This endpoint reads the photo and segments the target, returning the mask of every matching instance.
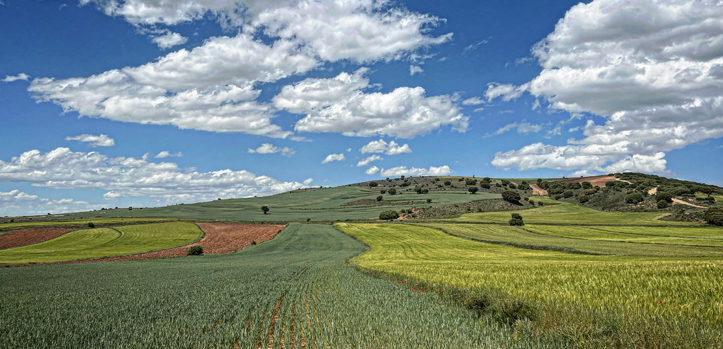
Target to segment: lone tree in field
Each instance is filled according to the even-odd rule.
[[[701,192],[708,195],[708,197],[710,197],[712,193],[712,188],[708,187],[702,187],[701,189],[700,187],[700,192]]]
[[[268,214],[266,213],[270,210],[268,206],[265,205],[261,207],[261,211],[262,210],[264,214]]]
[[[505,191],[504,190],[501,194],[504,200],[514,204],[520,205],[519,199],[520,200],[522,199],[521,198],[520,194],[515,191],[509,190]]]
[[[471,186],[473,187],[469,187],[468,190],[471,194],[475,194],[478,190],[479,192],[479,188],[475,186]]]
[[[381,201],[383,200],[383,196],[381,195],[380,195],[376,197],[376,201]]]
[[[378,185],[378,183],[373,181],[371,183],[370,181],[368,185],[371,189],[373,187],[377,187]]]
[[[512,219],[508,223],[512,226],[523,226],[524,224],[523,219],[521,215],[517,213],[512,213],[511,215]]]
[[[713,208],[710,208],[704,212],[704,218],[708,224],[711,224],[719,226],[723,226],[723,208],[717,207]]]
[[[399,214],[396,211],[392,210],[388,210],[386,211],[382,211],[379,216],[379,219],[382,220],[393,220],[399,218]]]
[[[397,192],[395,188],[391,188],[387,191],[388,193],[388,194],[392,195],[396,195]]]

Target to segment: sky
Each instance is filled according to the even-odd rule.
[[[105,207],[154,206],[273,194],[310,186],[332,186],[402,175],[448,175],[535,178],[590,175],[634,171],[723,185],[723,3],[716,1],[594,0],[589,2],[563,1],[209,0],[0,0],[0,216],[71,212]]]

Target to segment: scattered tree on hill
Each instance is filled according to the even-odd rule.
[[[660,209],[664,209],[669,207],[669,205],[667,201],[663,200],[659,200],[657,203],[657,208]]]
[[[262,210],[264,214],[268,214],[266,213],[270,210],[268,206],[265,205],[261,207],[261,211]]]
[[[512,213],[511,216],[513,218],[509,221],[509,225],[514,226],[523,226],[524,224],[523,219],[521,215],[517,213]]]
[[[432,199],[428,198],[426,200],[427,203],[432,203]]]
[[[569,189],[577,190],[582,188],[582,185],[579,183],[570,183],[568,186]]]
[[[664,200],[665,201],[668,203],[672,203],[672,198],[673,198],[672,194],[671,194],[667,192],[660,192],[656,193],[656,201]]]
[[[588,202],[589,200],[588,196],[583,195],[579,197],[579,202],[582,203]]]
[[[530,201],[529,199],[529,203],[534,206],[535,205],[535,201],[531,199]]]
[[[477,181],[476,179],[468,179],[467,178],[466,183],[467,186],[476,185]]]
[[[396,195],[397,192],[395,188],[390,188],[387,192],[391,195]]]
[[[507,191],[503,191],[501,194],[503,199],[511,203],[519,205],[520,203],[521,198],[520,194],[514,191],[508,190]]]
[[[520,190],[527,191],[532,190],[532,189],[528,183],[524,181],[516,188]]]
[[[542,183],[542,179],[538,178],[537,181],[537,183],[538,185]]]
[[[591,183],[587,181],[585,181],[581,183],[582,187],[582,188],[587,189],[592,189],[592,187],[593,187]]]
[[[490,184],[486,182],[483,182],[479,185],[483,188],[486,189],[490,189]]]
[[[617,181],[608,181],[605,183],[605,187],[615,187]]]
[[[95,228],[95,224],[93,222],[89,222],[88,225],[89,228]]]
[[[379,186],[378,185],[378,183],[374,181],[370,182],[369,181],[368,185],[370,188],[375,187]]]
[[[723,208],[719,207],[714,207],[716,208],[710,208],[704,212],[704,218],[708,224],[711,224],[719,226],[723,226]]]
[[[379,219],[382,220],[393,220],[399,218],[399,213],[393,210],[388,210],[386,211],[382,211],[379,216]]]
[[[387,191],[383,189],[381,190],[380,191],[381,194],[385,194],[386,192]]]
[[[474,186],[470,187],[469,186],[468,190],[471,194],[475,194],[479,189],[478,187]]]
[[[574,194],[572,191],[568,190],[563,193],[563,197],[565,198],[569,198],[575,195]]]
[[[132,210],[134,208],[130,207],[129,206],[128,210]]]
[[[376,201],[381,201],[383,200],[383,196],[381,195],[380,195],[376,197]]]
[[[701,192],[708,195],[710,198],[710,195],[713,193],[712,188],[708,187],[702,187],[698,190]]]
[[[448,180],[444,182],[444,185],[447,186],[451,186],[451,181]]]
[[[637,204],[644,201],[644,199],[643,194],[635,192],[637,193],[632,193],[627,195],[625,200],[627,204],[628,203],[633,204]]]
[[[195,245],[190,247],[187,252],[187,255],[191,256],[194,255],[202,255],[203,253],[203,247],[199,245]]]

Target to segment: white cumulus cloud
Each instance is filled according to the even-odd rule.
[[[381,156],[377,155],[373,155],[361,160],[360,160],[356,166],[358,167],[365,166],[374,161],[384,160],[383,159]]]
[[[175,153],[171,153],[168,151],[162,151],[155,155],[155,158],[160,158],[177,157],[181,157],[183,156],[182,152]]]
[[[452,171],[450,167],[446,165],[438,167],[431,166],[427,169],[423,168],[407,168],[407,166],[399,166],[388,169],[382,169],[380,173],[381,177],[392,177],[404,175],[407,176],[411,175],[416,176],[441,176],[450,174]]]
[[[383,153],[387,155],[396,155],[404,153],[412,153],[412,151],[408,144],[400,145],[394,141],[387,142],[382,139],[376,141],[372,141],[362,147],[359,151],[363,154],[370,153]]]
[[[424,69],[419,66],[415,65],[410,65],[410,75],[413,76],[416,74],[420,74],[424,72]]]
[[[269,154],[277,153],[281,152],[281,155],[289,157],[295,154],[296,152],[294,149],[287,147],[280,148],[269,143],[264,143],[256,149],[248,149],[248,153]]]
[[[723,5],[718,1],[650,0],[596,0],[573,6],[557,24],[554,31],[533,47],[532,53],[542,67],[542,72],[529,82],[518,86],[507,84],[491,84],[485,95],[488,99],[512,100],[526,91],[547,101],[550,109],[576,113],[585,112],[605,117],[603,125],[588,121],[581,139],[568,141],[569,145],[558,147],[531,145],[544,152],[533,156],[552,156],[557,160],[531,161],[535,164],[544,163],[556,166],[560,163],[576,163],[577,159],[588,158],[575,169],[585,170],[607,168],[612,171],[637,170],[649,172],[665,171],[664,153],[704,140],[723,136],[723,97],[720,93],[723,79]],[[493,161],[506,167],[529,168],[529,147],[518,151],[503,153]],[[517,155],[523,156],[517,166],[510,161]]]
[[[23,81],[28,81],[30,77],[29,75],[24,73],[21,73],[15,76],[7,75],[2,81],[8,83],[6,82]]]
[[[69,137],[64,138],[69,141],[77,141],[85,143],[92,147],[108,147],[116,145],[114,139],[104,134],[97,135],[87,134],[83,134],[81,135],[72,137],[68,136]]]
[[[191,202],[210,200],[220,197],[229,198],[268,195],[305,187],[305,184],[297,182],[283,182],[264,175],[258,176],[248,171],[242,170],[236,171],[228,169],[206,172],[200,172],[190,169],[182,169],[177,164],[169,162],[154,163],[148,162],[147,158],[121,157],[112,158],[96,152],[73,152],[66,148],[58,148],[46,153],[35,150],[25,152],[7,162],[0,161],[0,182],[27,183],[37,186],[61,189],[99,189],[107,191],[105,198],[144,196],[156,199],[158,203]]]
[[[156,44],[160,48],[165,50],[175,46],[180,45],[186,43],[188,39],[177,33],[169,31],[165,31],[162,35],[152,36],[152,42]]]
[[[342,161],[346,159],[344,154],[342,153],[338,153],[340,154],[331,154],[327,155],[323,161],[322,160],[322,164],[324,164],[335,161]]]
[[[376,166],[373,166],[369,168],[364,172],[369,175],[373,175],[377,173],[380,169]]]
[[[102,208],[102,204],[92,203],[66,198],[65,199],[53,200],[25,193],[18,190],[12,190],[9,192],[0,192],[0,216],[13,216],[36,215],[41,215],[49,213],[55,214],[81,211],[85,211]]]

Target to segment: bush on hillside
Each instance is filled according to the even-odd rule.
[[[673,198],[672,194],[671,194],[667,192],[658,192],[656,195],[656,201],[664,200],[665,201],[668,203],[672,203],[672,198]]]
[[[371,183],[370,181],[368,185],[371,189],[373,187],[377,187],[378,185],[378,183],[373,181]]]
[[[579,202],[582,203],[588,202],[589,200],[588,196],[583,195],[579,197]]]
[[[387,191],[383,189],[381,191],[380,189],[380,194],[385,194]]]
[[[89,222],[88,225],[89,228],[95,228],[95,224],[93,222]]]
[[[521,215],[517,213],[512,213],[511,216],[513,218],[509,221],[509,225],[514,226],[523,226],[524,224],[523,219]]]
[[[451,181],[448,180],[444,182],[444,185],[447,186],[451,186]]]
[[[381,201],[383,200],[383,196],[381,195],[380,195],[376,197],[376,201]]]
[[[565,198],[569,198],[575,195],[574,194],[572,191],[568,190],[563,193],[563,197]]]
[[[637,193],[632,193],[627,195],[625,200],[627,204],[628,203],[633,204],[637,204],[644,201],[644,199],[643,194],[635,192]]]
[[[202,255],[203,253],[203,247],[199,245],[195,245],[190,247],[187,252],[187,255],[191,256],[194,255]]]
[[[393,220],[399,218],[399,213],[393,210],[388,210],[380,213],[379,218],[381,220]]]
[[[479,185],[484,189],[490,189],[490,187],[491,187],[489,183],[483,182]]]
[[[660,209],[664,209],[669,207],[669,205],[667,201],[663,200],[659,200],[657,203],[657,208]]]
[[[432,203],[432,199],[428,198],[426,200],[427,203]]]
[[[703,216],[707,223],[719,226],[723,226],[723,208],[717,207],[715,208],[709,208],[709,209],[705,211],[704,216]]]
[[[480,189],[475,186],[471,186],[473,187],[469,187],[468,190],[471,194],[474,194]]]
[[[587,189],[592,189],[593,187],[591,183],[587,181],[585,181],[581,183],[582,187],[582,188]]]
[[[268,214],[266,213],[270,210],[268,206],[265,205],[261,207],[261,211],[262,210],[264,214]]]
[[[396,195],[397,192],[395,188],[390,188],[387,192],[391,195]]]
[[[529,203],[534,206],[535,205],[535,201],[531,199],[530,201],[529,199]]]
[[[519,201],[521,198],[520,194],[514,191],[508,190],[507,191],[503,191],[501,194],[504,200],[514,204],[520,204]]]

